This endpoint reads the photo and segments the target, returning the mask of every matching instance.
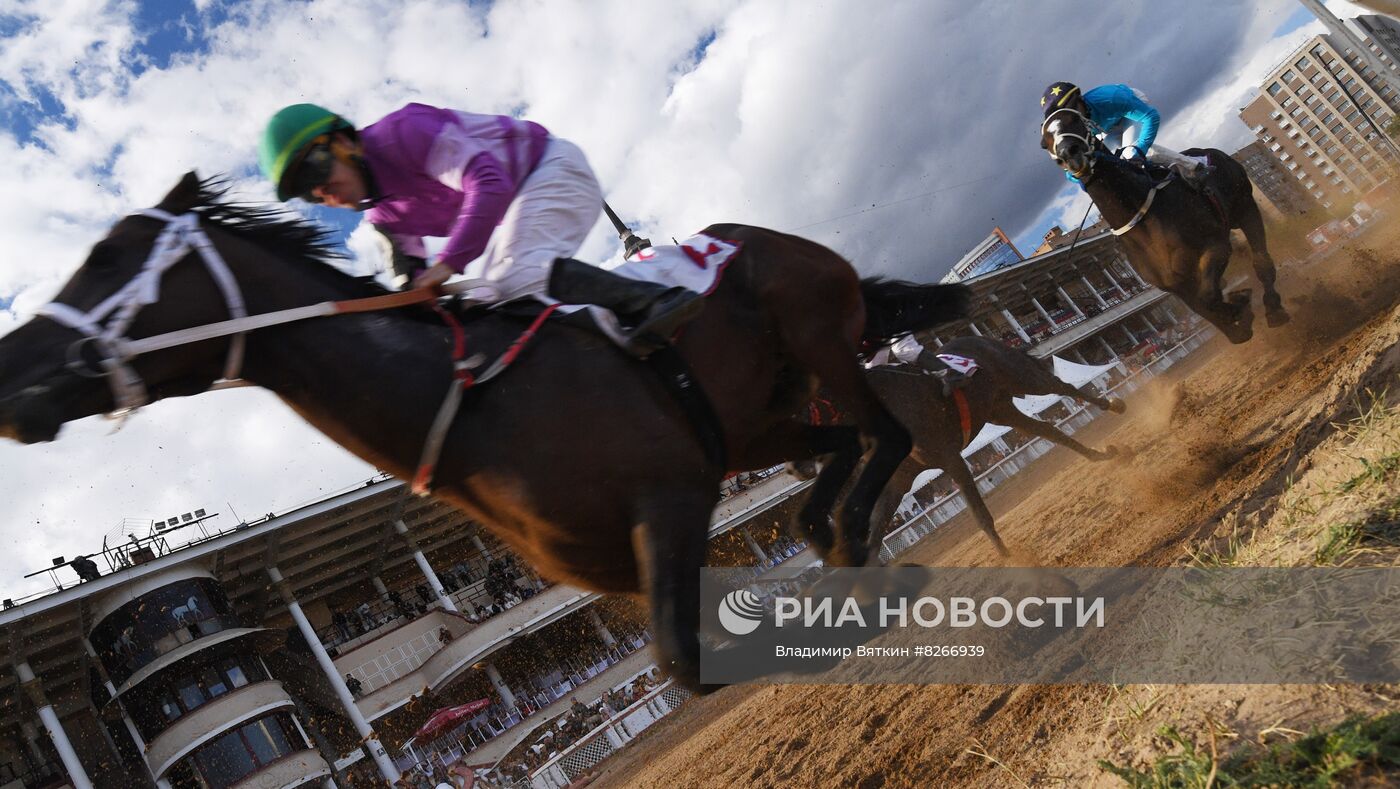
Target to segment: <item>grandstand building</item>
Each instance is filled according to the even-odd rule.
[[[149,535],[125,544],[52,569],[56,589],[32,599],[5,601],[0,617],[6,659],[0,668],[0,787],[288,787],[316,784],[347,786],[462,756],[485,771],[577,699],[589,705],[652,668],[645,617],[628,605],[537,578],[478,525],[444,504],[409,496],[399,481],[379,477],[354,489],[279,515],[218,530],[213,515],[187,525],[201,535],[176,546],[177,532],[152,524]],[[796,552],[796,545],[770,527],[752,530],[745,524],[772,506],[776,493],[807,484],[748,475],[729,481],[712,532],[716,560],[761,569]],[[684,691],[663,684],[612,727],[617,746],[684,699]],[[414,736],[435,710],[476,702],[481,709],[428,742]]]

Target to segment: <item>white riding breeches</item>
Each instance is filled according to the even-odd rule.
[[[501,301],[527,296],[535,296],[548,303],[554,303],[545,293],[554,259],[575,255],[601,215],[603,200],[601,188],[582,151],[567,139],[551,138],[539,163],[524,182],[491,238],[481,259],[472,263],[467,270],[468,276],[485,278],[496,283]]]

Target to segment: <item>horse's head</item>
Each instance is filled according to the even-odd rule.
[[[1081,181],[1086,181],[1092,175],[1097,153],[1102,145],[1092,131],[1092,124],[1083,112],[1073,107],[1066,107],[1048,112],[1041,126],[1041,146],[1059,166]]]
[[[188,261],[201,259],[197,248],[174,237],[198,227],[194,214],[185,215],[207,193],[195,174],[189,173],[152,212],[124,217],[91,251],[81,266],[41,314],[0,339],[0,435],[27,443],[53,440],[64,423],[91,415],[136,407],[150,400],[202,391],[222,375],[231,341],[226,338],[198,342],[137,357],[128,356],[124,346],[131,338],[148,337],[208,322],[211,315],[225,316],[229,309],[206,268]]]

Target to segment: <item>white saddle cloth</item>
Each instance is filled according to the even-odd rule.
[[[673,287],[682,287],[702,295],[708,295],[718,284],[723,271],[741,249],[740,244],[697,233],[678,245],[655,246],[642,250],[611,271],[622,276]],[[614,315],[608,310],[591,305],[560,305],[560,312],[572,312],[582,309],[589,309],[595,322],[618,345],[626,345],[626,338]]]

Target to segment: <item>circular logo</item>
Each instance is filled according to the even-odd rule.
[[[763,610],[759,599],[747,589],[739,589],[728,594],[721,600],[718,611],[719,620],[723,627],[733,635],[746,635],[756,630],[763,618]]]

